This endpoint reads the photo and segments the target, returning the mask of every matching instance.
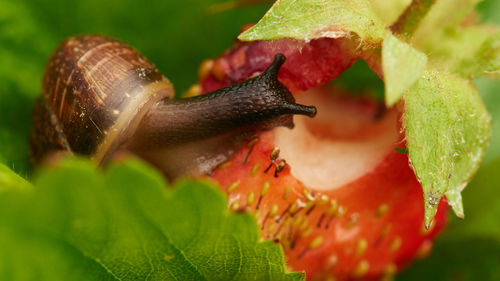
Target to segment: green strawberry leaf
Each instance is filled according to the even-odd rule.
[[[475,77],[479,76],[486,75],[497,78],[500,78],[500,31],[485,39],[480,46],[477,51],[470,55],[460,63],[457,67],[458,72],[465,76],[471,76]]]
[[[5,190],[0,195],[0,280],[199,280],[305,280],[301,273],[286,273],[284,256],[279,245],[269,241],[259,243],[260,233],[254,218],[248,214],[230,213],[227,209],[227,198],[209,182],[186,180],[178,182],[173,188],[165,186],[163,178],[151,169],[136,161],[113,165],[104,173],[96,170],[95,166],[86,161],[72,159],[59,164],[58,168],[43,172],[29,192],[21,192],[15,189]]]
[[[489,237],[496,238],[498,244],[500,244],[500,213],[500,196],[498,196],[498,188],[500,185],[500,175],[497,168],[500,167],[500,157],[495,160],[482,166],[467,188],[463,192],[466,199],[464,204],[468,211],[467,216],[467,224],[457,220],[450,221],[450,230],[447,235],[455,237]]]
[[[465,77],[475,77],[485,75],[496,77],[500,77],[500,32],[496,29],[479,26],[470,26],[468,27],[448,27],[428,35],[425,41],[418,43],[420,48],[429,54],[433,67],[446,71],[450,71],[461,75]]]
[[[326,37],[335,38],[346,37],[354,33],[364,41],[372,43],[380,43],[384,37],[384,27],[381,21],[371,7],[369,1],[365,0],[332,0],[328,1],[316,0],[283,0],[275,2],[272,7],[258,23],[241,34],[238,38],[243,41],[266,40],[282,38],[289,38],[309,40]]]
[[[422,75],[425,69],[427,61],[427,56],[411,47],[410,45],[397,39],[394,35],[388,33],[382,45],[382,66],[385,84],[385,99],[387,107],[395,104],[400,98]]]
[[[416,30],[415,30],[411,39],[412,43],[416,46],[420,46],[424,42],[431,40],[434,35],[447,28],[459,26],[464,20],[468,16],[474,11],[474,7],[482,0],[441,0],[437,1],[433,0],[421,0],[424,2],[436,2],[430,8],[426,14],[422,14]],[[436,45],[440,43],[435,40]]]
[[[417,263],[396,279],[404,281],[429,280],[493,281],[500,280],[500,268],[498,264],[498,254],[500,252],[500,198],[498,188],[500,184],[500,174],[498,170],[500,163],[500,157],[497,160],[482,166],[473,180],[463,192],[465,199],[464,204],[467,211],[466,222],[462,221],[452,217],[445,233],[436,241],[430,257]]]
[[[484,163],[471,182],[463,192],[464,202],[464,207],[467,211],[465,222],[452,217],[446,230],[443,234],[435,243],[430,257],[416,263],[395,279],[403,281],[430,280],[493,281],[500,280],[500,268],[498,264],[498,254],[500,250],[500,192],[500,175],[497,170],[500,165],[500,96],[500,81],[481,78],[474,81],[492,117],[492,134],[490,144],[485,156]],[[500,2],[495,0],[485,0],[479,4],[478,8],[481,13],[481,18],[490,22],[500,23],[498,15],[500,8]],[[475,43],[464,41],[462,46],[467,49],[467,44]]]
[[[473,11],[479,0],[443,0],[437,2],[432,8],[427,16],[423,19],[414,35],[411,39],[411,43],[418,48],[428,54],[433,68],[457,73],[462,75],[467,78],[485,75],[500,77],[500,31],[496,28],[478,25],[471,19],[466,19]]]
[[[459,217],[463,217],[463,211],[460,193],[477,169],[487,146],[490,133],[489,116],[475,88],[472,83],[457,76],[435,71],[427,71],[405,95],[405,110],[404,114],[407,143],[411,162],[424,191],[425,207],[425,224],[429,225],[436,212],[439,201],[444,193],[447,197],[450,205]]]

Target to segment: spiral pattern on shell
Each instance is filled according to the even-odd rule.
[[[67,39],[59,46],[50,59],[44,74],[42,90],[43,95],[35,105],[33,121],[34,126],[31,137],[32,159],[34,163],[40,162],[51,151],[65,150],[73,153],[89,155],[98,162],[103,162],[134,132],[139,122],[152,104],[167,97],[173,97],[173,88],[170,82],[143,56],[133,48],[119,41],[103,36],[83,35]]]

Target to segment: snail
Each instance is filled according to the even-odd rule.
[[[261,75],[239,83],[203,95],[175,100],[173,86],[146,58],[133,48],[117,40],[98,35],[82,35],[67,39],[56,50],[50,59],[44,73],[41,97],[36,101],[33,113],[33,127],[30,138],[32,163],[39,163],[52,152],[63,151],[67,153],[87,155],[102,166],[118,151],[128,151],[158,167],[170,180],[185,175],[196,175],[209,172],[239,149],[245,140],[260,130],[266,130],[278,126],[293,128],[293,114],[299,114],[313,117],[316,113],[316,107],[297,104],[291,93],[277,78],[279,69],[286,59],[282,54],[277,54],[273,61]]]

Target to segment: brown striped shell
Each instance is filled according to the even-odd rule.
[[[33,163],[39,163],[48,153],[63,150],[72,153],[91,155],[95,161],[102,163],[122,144],[133,134],[138,124],[151,105],[162,99],[173,97],[173,86],[149,61],[133,48],[119,41],[104,36],[84,35],[67,39],[57,49],[49,61],[44,74],[42,90],[44,95],[36,102],[33,117],[33,129],[30,138]]]

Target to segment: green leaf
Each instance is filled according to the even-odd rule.
[[[380,43],[383,39],[385,34],[383,24],[372,9],[369,0],[282,0],[276,2],[272,7],[258,23],[240,35],[239,39],[244,41],[265,40],[284,38],[289,38],[309,40],[326,37],[335,38],[350,36],[353,32],[363,40],[372,43]]]
[[[487,37],[482,43],[477,51],[471,54],[465,59],[457,67],[457,71],[465,76],[470,76],[475,77],[484,75],[488,75],[494,77],[500,78],[500,31],[491,36]]]
[[[388,33],[382,45],[382,63],[385,85],[385,101],[387,106],[393,106],[400,98],[422,75],[425,69],[427,61],[427,56],[424,54],[416,50],[408,44],[400,40],[390,33]]]
[[[477,53],[481,46],[488,36],[488,32],[483,28],[472,27],[466,28],[461,28],[449,27],[428,36],[425,44],[419,44],[426,52],[430,54],[435,66],[443,69],[447,69],[452,71],[458,69],[461,62]]]
[[[477,169],[487,146],[490,132],[489,116],[476,90],[471,82],[450,74],[434,71],[427,71],[405,95],[405,117],[406,137],[409,151],[410,159],[416,174],[422,185],[424,191],[425,207],[425,224],[429,225],[436,212],[439,201],[444,194],[448,197],[450,205],[459,217],[463,217],[462,203],[459,194],[465,186]]]
[[[500,77],[500,32],[495,28],[477,25],[470,23],[462,23],[466,17],[472,13],[473,9],[480,0],[443,0],[437,2],[432,8],[428,16],[423,19],[417,31],[411,39],[413,45],[429,54],[434,69],[436,69],[458,73],[466,77],[475,77],[483,75],[487,75]],[[455,12],[450,13],[451,9]]]
[[[269,241],[259,243],[260,233],[254,218],[250,214],[229,213],[225,196],[210,183],[190,180],[179,181],[173,188],[167,188],[162,177],[138,162],[132,161],[109,167],[105,174],[97,170],[87,161],[71,160],[60,164],[57,169],[46,171],[39,177],[32,192],[7,191],[0,194],[0,280],[224,280],[303,280],[304,276],[299,273],[285,273],[284,255],[279,246]]]
[[[488,32],[486,28],[469,24],[462,24],[466,17],[472,13],[475,7],[480,0],[439,0],[433,5],[427,15],[421,19],[419,24],[413,35],[410,39],[410,43],[416,48],[425,52],[429,57],[429,63],[435,69],[445,72],[455,72],[460,73],[466,77],[472,76],[460,70],[460,64],[469,59],[473,65],[477,65],[475,61],[474,55],[478,50],[491,32]]]
[[[464,204],[468,211],[466,217],[465,221],[454,220],[450,222],[450,232],[446,235],[457,237],[488,237],[495,238],[500,245],[500,214],[500,198],[499,194],[500,178],[500,173],[497,172],[500,165],[500,158],[497,158],[496,160],[482,166],[474,178],[463,193],[465,199]]]
[[[410,39],[412,45],[428,54],[433,68],[439,70],[457,73],[467,77],[475,77],[486,74],[493,75],[500,70],[499,36],[495,34],[495,29],[477,25],[462,24],[465,18],[472,13],[479,0],[443,0],[439,1],[429,0],[415,0],[400,18],[397,23],[393,25],[393,31],[400,33],[410,33],[415,32]],[[408,14],[414,15],[411,18]]]
[[[446,28],[452,27],[453,28],[459,26],[465,18],[473,12],[474,8],[480,0],[441,0],[437,1],[433,0],[422,0],[425,1],[431,1],[435,3],[428,12],[423,19],[420,20],[419,24],[412,37],[412,43],[416,46],[420,46],[422,43],[430,41],[434,35]],[[436,45],[440,43],[435,40]]]
[[[500,200],[499,192],[500,178],[498,171],[500,164],[500,157],[497,160],[482,166],[475,177],[464,191],[464,205],[467,210],[466,221],[452,218],[444,234],[436,241],[431,256],[427,259],[419,262],[410,268],[396,279],[405,281],[420,280],[430,280],[493,281],[500,280],[500,268],[498,264],[498,254],[500,250]]]
[[[429,54],[433,67],[443,70],[454,72],[465,77],[475,77],[485,75],[500,77],[500,32],[495,32],[495,29],[478,26],[472,26],[468,27],[450,27],[437,31],[432,34],[428,35],[425,42],[420,42],[419,47]]]

